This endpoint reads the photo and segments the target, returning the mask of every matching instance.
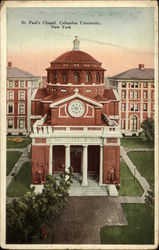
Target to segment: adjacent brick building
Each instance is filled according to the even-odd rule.
[[[141,124],[147,117],[154,118],[154,69],[148,68],[144,68],[144,64],[139,64],[139,68],[131,69],[109,78],[110,82],[110,87],[117,90],[120,97],[119,110],[119,122],[122,134],[129,135],[135,134],[138,135],[141,130]]]
[[[45,180],[46,174],[57,174],[63,172],[65,167],[67,172],[69,166],[72,166],[75,174],[81,175],[83,186],[88,185],[88,176],[91,175],[97,177],[100,185],[105,185],[109,183],[120,184],[120,141],[121,133],[118,125],[119,119],[119,97],[116,90],[109,89],[105,89],[104,84],[104,73],[105,69],[102,68],[101,63],[88,54],[79,50],[79,41],[77,36],[73,42],[73,50],[65,53],[58,57],[56,60],[52,61],[47,69],[47,87],[34,91],[32,98],[32,117],[31,115],[32,131],[31,135],[32,141],[32,184],[42,184]]]
[[[7,134],[10,135],[22,135],[26,134],[30,131],[31,127],[30,125],[31,107],[31,95],[33,91],[35,88],[37,89],[40,83],[40,78],[33,75],[18,68],[14,67],[12,67],[12,63],[10,62],[8,63],[7,72],[7,94],[6,92],[7,98]]]

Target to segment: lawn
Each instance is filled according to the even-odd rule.
[[[7,175],[8,175],[14,166],[15,164],[18,160],[22,153],[23,152],[15,151],[10,152],[12,151],[9,152],[8,150],[7,155]]]
[[[128,226],[105,226],[100,230],[100,234],[101,244],[153,244],[154,242],[154,219],[153,208],[149,207],[144,204],[122,204],[123,210],[127,220],[128,224]]]
[[[121,140],[121,146],[122,146],[130,148],[152,148],[154,147],[154,143],[152,142],[145,142],[139,137],[123,137]]]
[[[136,178],[134,182],[134,178],[123,159],[120,162],[120,186],[119,195],[122,196],[141,196],[143,194],[143,190],[140,185],[138,181],[137,182]]]
[[[29,144],[31,144],[31,138],[27,137],[9,137],[8,135],[7,140],[7,148],[23,148],[27,146]],[[23,140],[22,142],[18,142],[18,139],[17,141],[13,141],[17,138],[21,138]]]
[[[15,197],[22,196],[27,190],[28,192],[31,182],[31,163],[29,162],[25,162],[27,163],[24,163],[19,172],[16,178],[14,176],[13,179],[7,190],[7,196],[11,197]]]
[[[146,178],[146,179],[152,188],[153,188],[154,184],[154,152],[142,152],[132,151],[134,152],[129,152],[128,155],[134,164],[137,168],[141,175]]]

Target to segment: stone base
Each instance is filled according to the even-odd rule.
[[[34,188],[32,187],[36,188],[34,190],[35,194],[42,193],[42,191],[44,187],[44,185],[38,185],[40,184],[34,185],[36,184],[32,184],[31,183],[30,188]]]
[[[118,196],[118,192],[115,185],[113,184],[108,184],[107,187],[109,195],[110,196],[116,196],[114,197]]]

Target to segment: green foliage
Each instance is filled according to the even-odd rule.
[[[40,239],[47,235],[44,228],[46,227],[53,227],[54,218],[57,217],[60,212],[64,206],[67,200],[68,196],[68,189],[72,181],[72,170],[70,167],[69,173],[65,172],[62,174],[60,179],[50,175],[47,176],[42,193],[36,194],[34,193],[33,189],[28,192],[20,198],[16,200],[14,199],[12,203],[7,205],[7,243],[12,243],[16,244],[23,243],[31,243],[35,239]]]
[[[150,118],[147,118],[143,123],[142,121],[141,127],[143,130],[141,133],[141,137],[143,141],[148,141],[153,142],[154,140],[154,120]]]
[[[147,195],[145,195],[145,203],[149,206],[153,207],[154,205],[154,192],[152,190],[148,190]]]

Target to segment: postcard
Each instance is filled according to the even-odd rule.
[[[156,249],[158,245],[158,92],[158,12],[157,1],[3,1],[1,8],[1,103],[0,109],[1,157],[1,247],[5,249]]]

